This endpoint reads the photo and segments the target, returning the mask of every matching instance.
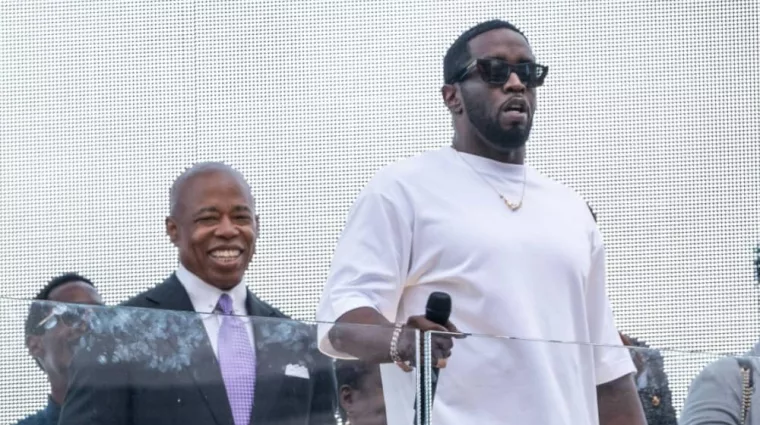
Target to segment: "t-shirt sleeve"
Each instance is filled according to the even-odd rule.
[[[743,383],[739,365],[735,358],[726,357],[714,362],[703,369],[690,385],[689,391],[682,410],[679,423],[685,425],[739,425],[742,406]]]
[[[593,345],[596,385],[607,383],[623,376],[635,372],[635,368],[629,352],[623,345],[616,327],[606,288],[606,281],[605,250],[601,235],[595,226],[592,237],[592,247],[591,268],[586,287],[586,299],[587,317],[590,334],[590,341]]]
[[[395,320],[410,262],[412,231],[412,218],[410,205],[396,182],[382,176],[375,176],[359,195],[352,206],[334,252],[329,274],[316,315],[320,351],[332,357],[351,358],[335,350],[327,337],[331,324],[347,312],[362,307],[374,308],[391,322]]]

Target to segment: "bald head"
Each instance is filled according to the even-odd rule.
[[[179,176],[173,185],[170,195],[171,211],[166,220],[166,231],[172,243],[177,247],[181,264],[205,283],[224,290],[229,290],[242,282],[243,276],[254,255],[258,233],[258,218],[255,213],[251,189],[240,172],[225,164],[216,162],[206,162],[194,165]]]
[[[246,189],[250,197],[251,204],[255,207],[255,201],[253,197],[251,187],[240,172],[227,164],[220,162],[203,162],[195,164],[188,168],[179,176],[175,179],[170,190],[170,216],[176,216],[179,206],[181,206],[186,188],[190,186],[190,182],[199,176],[218,173],[233,177],[241,183]]]

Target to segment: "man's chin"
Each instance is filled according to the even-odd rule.
[[[235,270],[237,271],[224,271],[224,272],[213,270],[204,281],[213,286],[224,291],[230,290],[239,284],[243,279],[245,271]]]
[[[493,151],[501,153],[510,153],[517,149],[522,148],[527,142],[530,131],[530,127],[520,126],[515,126],[508,129],[500,128],[497,132],[495,128],[489,132],[483,132],[482,134],[484,143]]]
[[[518,149],[524,147],[527,141],[527,138],[523,138],[521,139],[512,139],[506,140],[502,139],[495,142],[491,141],[486,141],[490,148],[497,152],[504,153],[510,153]]]

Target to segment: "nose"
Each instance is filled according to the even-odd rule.
[[[504,92],[512,92],[521,93],[525,91],[526,87],[515,72],[512,72],[503,87]]]
[[[215,234],[220,237],[227,238],[231,238],[235,237],[240,233],[236,226],[232,222],[229,217],[225,216],[221,220],[215,231]]]

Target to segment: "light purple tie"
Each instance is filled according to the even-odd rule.
[[[222,294],[218,303],[218,308],[224,315],[218,337],[218,358],[235,425],[249,425],[252,410],[256,375],[255,370],[256,357],[243,322],[238,318],[230,315],[233,313],[232,300],[227,294]]]

